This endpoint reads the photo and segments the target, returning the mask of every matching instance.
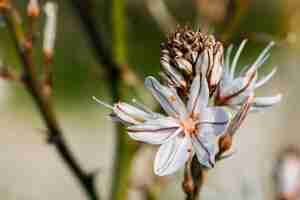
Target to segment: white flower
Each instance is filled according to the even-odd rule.
[[[154,173],[161,176],[172,174],[185,164],[185,162],[195,154],[202,165],[209,168],[213,167],[215,162],[215,156],[218,151],[218,146],[217,142],[219,137],[224,131],[228,122],[228,116],[222,107],[208,107],[209,93],[206,77],[200,78],[199,74],[194,79],[189,93],[187,105],[180,99],[175,90],[162,85],[153,77],[146,78],[145,85],[152,93],[155,98],[160,104],[168,116],[155,113],[145,108],[136,107],[123,103],[119,103],[112,107],[114,117],[121,121],[131,125],[127,128],[129,136],[136,140],[152,144],[160,144],[160,147],[155,158],[154,165]]]
[[[229,47],[226,54],[224,72],[221,80],[218,87],[215,100],[217,105],[227,105],[233,108],[239,108],[246,98],[254,94],[255,89],[260,87],[270,80],[276,71],[276,67],[266,76],[259,80],[257,80],[258,68],[263,65],[270,55],[269,52],[270,48],[275,44],[272,42],[265,48],[255,61],[254,63],[249,66],[245,66],[241,72],[241,76],[235,77],[235,71],[238,60],[247,40],[244,40],[239,47],[231,63],[230,60],[233,47],[231,44]],[[255,97],[252,105],[251,110],[261,110],[265,108],[269,108],[281,100],[281,94],[277,94],[277,95],[269,97]]]

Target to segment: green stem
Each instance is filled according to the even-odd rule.
[[[105,67],[107,79],[110,81],[110,91],[112,96],[112,100],[116,101],[120,100],[122,83],[128,84],[124,78],[124,73],[131,71],[127,66],[126,29],[125,12],[125,3],[121,0],[112,0],[112,21],[113,43],[114,41],[113,51],[114,55],[112,55],[109,47],[105,44],[106,38],[104,38],[102,33],[97,28],[95,19],[92,14],[91,9],[92,1],[84,0],[86,1],[78,0],[70,0],[70,2],[79,16],[83,26],[88,36],[89,41],[99,62]],[[112,174],[112,186],[109,200],[110,199],[126,199],[127,195],[129,175],[134,152],[136,151],[137,147],[136,143],[130,143],[127,134],[122,127],[118,126],[116,128],[116,146],[115,151],[114,166]]]
[[[131,166],[134,154],[137,148],[137,144],[131,141],[123,128],[117,125],[116,138],[116,146],[115,151],[114,166],[112,174],[112,184],[110,200],[126,200],[128,196],[128,192],[129,180],[131,170]],[[126,42],[127,38],[126,31],[126,24],[125,1],[123,0],[112,0],[112,24],[113,46],[113,51],[115,59],[121,69],[119,69],[119,73],[125,73],[126,64],[128,63],[127,56],[127,46]],[[121,86],[119,81],[118,89],[120,90]]]
[[[230,5],[235,8],[228,11],[230,12],[230,13],[227,20],[226,21],[226,27],[222,34],[221,33],[220,37],[223,43],[228,43],[233,36],[241,21],[242,17],[245,13],[246,12],[250,2],[249,0],[231,0],[229,5]]]
[[[112,176],[112,180],[111,197],[110,199],[115,200],[126,200],[128,197],[128,193],[129,179],[131,170],[131,166],[133,158],[134,153],[135,155],[136,149],[136,144],[131,141],[128,137],[123,128],[119,126],[117,126],[117,132],[116,130],[117,135],[116,142],[115,156],[114,163],[114,168]]]
[[[116,62],[122,65],[127,64],[128,60],[127,59],[127,52],[126,43],[127,39],[126,28],[126,21],[125,4],[124,0],[112,0],[112,24],[113,44],[113,49],[116,60]]]

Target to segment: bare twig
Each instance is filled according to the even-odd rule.
[[[30,51],[31,46],[27,44],[28,40],[18,20],[17,16],[17,12],[10,1],[8,0],[4,2],[0,2],[0,8],[6,21],[9,28],[18,53],[20,58],[23,65],[23,78],[24,84],[26,88],[33,98],[48,129],[47,134],[48,132],[49,142],[54,145],[59,155],[64,162],[69,168],[80,184],[86,193],[90,200],[95,200],[99,199],[96,190],[94,182],[94,176],[91,174],[85,172],[79,164],[73,155],[66,143],[61,130],[56,119],[52,106],[48,102],[42,90],[42,85],[38,80],[36,76],[35,70],[35,64],[32,57]]]

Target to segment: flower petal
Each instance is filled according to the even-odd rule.
[[[205,75],[203,76],[206,76],[209,68],[209,66],[211,62],[212,54],[211,50],[205,49],[198,57],[195,67],[196,71],[196,74],[200,74],[201,73]]]
[[[221,107],[212,107],[208,108],[205,108],[202,112],[201,116],[199,117],[200,119],[200,129],[205,132],[210,131],[216,135],[216,136],[223,133],[229,121],[229,117],[227,112]]]
[[[227,84],[226,85],[223,81],[220,85],[220,94],[222,97],[226,97],[231,96],[237,93],[243,89],[247,84],[244,78],[238,78],[234,80]]]
[[[223,121],[225,122],[215,123],[206,123],[208,122],[200,124],[199,129],[199,134],[208,133],[214,134],[215,136],[219,136],[223,135],[226,128],[226,125],[227,127],[229,121]]]
[[[179,129],[179,125],[173,118],[169,117],[163,117],[165,118],[161,118],[154,120],[149,120],[144,123],[136,125],[131,126],[127,128],[129,136],[134,139],[138,141],[140,141],[152,144],[161,144],[166,143],[166,142],[174,137],[182,131],[180,130]]]
[[[222,44],[218,43],[216,44],[219,44],[215,46],[215,50],[213,58],[213,65],[211,70],[209,73],[209,77],[207,78],[210,86],[211,86],[215,87],[219,82],[221,78],[223,73],[224,59],[224,52]]]
[[[215,157],[218,150],[217,139],[217,137],[209,132],[202,132],[197,136],[193,136],[191,140],[193,147],[193,149],[195,152],[199,162],[203,165],[208,168],[210,168],[214,167],[215,161]]]
[[[242,104],[245,100],[246,99],[250,96],[254,94],[254,90],[250,88],[247,89],[235,96],[231,98],[227,101],[227,105],[238,105]]]
[[[229,74],[230,63],[231,55],[233,49],[233,45],[231,43],[226,50],[226,54],[225,61],[224,72],[225,70],[226,74]]]
[[[256,60],[251,66],[247,72],[247,74],[251,74],[255,72],[266,60],[268,57],[268,53],[272,47],[275,43],[273,41],[271,42],[267,45],[267,46],[260,54]]]
[[[175,91],[167,87],[162,85],[153,77],[147,77],[145,81],[145,85],[152,93],[152,94],[155,98],[160,104],[167,114],[171,116],[176,118],[186,116],[186,109],[184,104]]]
[[[278,68],[274,68],[269,74],[260,80],[256,82],[255,87],[255,89],[260,87],[270,80],[275,73],[276,73],[277,69]]]
[[[234,75],[237,63],[241,54],[243,50],[245,45],[246,45],[247,41],[246,39],[244,40],[243,40],[238,49],[236,53],[232,62],[231,67],[230,74],[231,78],[234,78]]]
[[[225,104],[229,105],[233,105],[240,104],[249,96],[253,94],[254,90],[255,82],[257,74],[253,74],[252,77],[241,77],[234,80],[229,84],[227,85],[220,85],[220,89],[219,96],[220,99],[226,99],[226,100]]]
[[[155,119],[156,115],[154,115],[129,104],[121,102],[116,104],[115,104],[113,108],[113,116],[119,118],[120,120],[120,121],[131,124],[136,124],[141,123],[147,120],[151,119]]]
[[[161,145],[156,155],[154,162],[154,170],[155,174],[160,176],[169,175],[173,173],[183,166],[188,159],[190,154],[189,150],[191,142],[189,137],[175,137],[175,138],[171,140],[167,143]]]
[[[175,57],[174,59],[177,67],[183,71],[187,74],[191,74],[193,71],[193,67],[191,63],[189,61],[182,57],[178,57],[178,58]]]
[[[156,119],[160,117],[164,117],[165,116],[159,113],[155,112],[154,112],[145,105],[137,100],[136,99],[132,99],[132,102],[135,107],[149,114],[150,116],[151,114],[151,118],[148,118],[148,120],[151,119]]]
[[[193,113],[193,112],[198,113],[199,113],[201,109],[207,106],[209,98],[209,91],[207,81],[205,76],[203,76],[197,75],[194,79],[192,84],[191,86],[188,103],[187,108],[188,112]]]
[[[253,102],[253,96],[249,96],[243,103],[240,107],[238,111],[231,120],[226,129],[224,132],[227,134],[231,135],[229,136],[234,136],[234,135],[244,121],[246,117],[250,110],[251,106]]]
[[[186,82],[184,78],[180,72],[170,65],[169,57],[165,56],[163,57],[162,57],[160,62],[166,76],[178,87],[184,87],[186,86]]]
[[[282,97],[282,95],[280,94],[275,95],[277,96],[267,97],[256,97],[254,100],[254,102],[253,107],[258,108],[268,108],[281,101]]]

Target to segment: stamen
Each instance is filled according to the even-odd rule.
[[[114,107],[100,100],[94,96],[93,97],[92,96],[93,100],[107,108],[111,109],[112,111],[114,108]]]

